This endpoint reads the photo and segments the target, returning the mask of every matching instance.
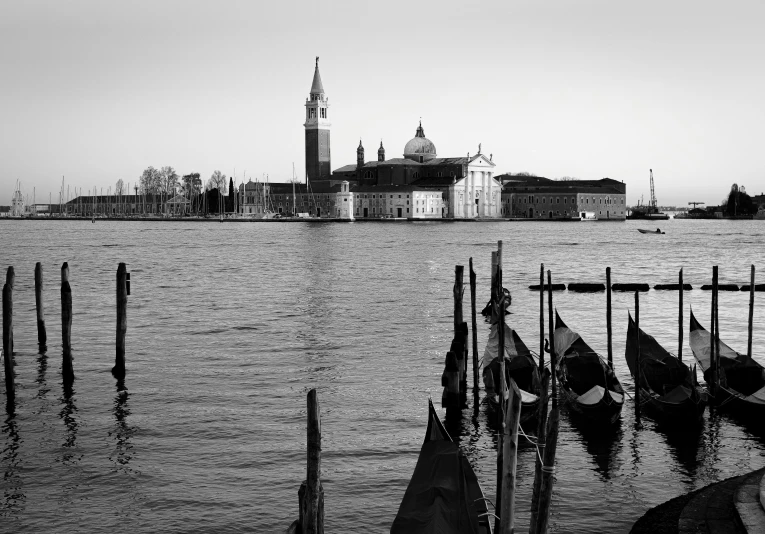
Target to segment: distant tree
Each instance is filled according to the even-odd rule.
[[[202,181],[199,173],[190,173],[182,177],[182,184],[183,188],[186,193],[195,193],[197,194],[201,191]]]
[[[125,193],[126,189],[124,183],[122,179],[120,179],[116,182],[115,189],[115,194],[120,195]]]
[[[722,205],[724,213],[729,216],[735,216],[750,215],[756,213],[757,209],[753,202],[751,197],[747,194],[745,188],[734,183],[731,187],[728,197],[724,200]]]
[[[536,174],[524,171],[522,172],[516,173],[516,176],[522,176],[535,177],[536,175]]]
[[[208,189],[212,189],[215,188],[222,191],[225,186],[225,181],[226,175],[221,173],[219,170],[215,170],[208,181]]]
[[[145,169],[139,179],[141,187],[144,193],[158,193],[161,188],[161,172],[152,166]]]
[[[565,176],[558,179],[560,181],[573,181],[578,180],[578,178],[569,176]]]
[[[160,173],[161,177],[161,191],[168,194],[174,194],[179,183],[179,177],[175,170],[170,166],[166,166],[161,169]]]

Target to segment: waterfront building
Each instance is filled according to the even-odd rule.
[[[590,213],[600,220],[625,220],[627,215],[626,198],[626,183],[608,178],[597,180],[553,180],[542,177],[514,175],[501,175],[497,178],[503,182],[502,203],[502,215],[508,218],[553,219],[578,218],[583,213]]]
[[[164,215],[171,215],[180,216],[189,213],[190,204],[189,200],[185,195],[179,194],[167,200],[164,204]]]
[[[347,181],[331,184],[327,181],[321,181],[305,183],[282,183],[254,182],[250,181],[239,186],[239,212],[243,217],[252,218],[261,218],[277,214],[285,216],[296,216],[301,215],[322,218],[336,218],[353,220],[353,196]]]

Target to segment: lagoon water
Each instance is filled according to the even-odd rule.
[[[762,255],[765,227],[760,221],[662,221],[666,235],[641,235],[639,222],[611,223],[271,223],[119,222],[99,221],[0,221],[0,265],[16,267],[14,305],[17,395],[15,415],[0,414],[0,531],[281,532],[298,516],[297,491],[305,475],[305,392],[317,387],[322,415],[322,473],[327,533],[388,532],[409,481],[424,437],[429,395],[439,407],[444,356],[452,338],[452,288],[455,265],[473,258],[478,277],[478,308],[488,300],[490,256],[500,238],[505,244],[505,281],[514,296],[510,322],[533,350],[539,350],[539,295],[525,288],[538,281],[540,262],[553,271],[553,282],[604,282],[606,265],[612,268],[613,282],[673,283],[681,266],[695,290],[685,293],[685,360],[691,359],[687,328],[690,306],[704,325],[709,324],[710,292],[698,289],[711,280],[712,264],[720,265],[721,283],[747,283],[752,262],[765,277]],[[707,484],[765,466],[765,435],[724,415],[708,412],[697,430],[664,429],[647,420],[637,429],[629,397],[619,423],[607,432],[591,432],[562,412],[551,522],[552,532],[625,532],[650,507]],[[483,405],[474,416],[471,394],[462,424],[454,431],[475,469],[488,497],[495,493],[496,442]],[[597,350],[606,354],[605,294],[554,293],[555,304],[563,319]],[[132,276],[128,311],[126,396],[120,396],[110,370],[114,358],[116,268],[123,260]],[[677,292],[651,291],[641,295],[641,327],[677,353]],[[73,340],[76,379],[71,396],[62,391],[59,267],[68,260],[74,305]],[[720,337],[736,350],[746,351],[749,293],[720,293]],[[635,390],[623,356],[628,312],[634,305],[633,294],[614,293],[614,367],[628,392]],[[518,532],[527,529],[535,451],[525,446],[518,455]],[[37,260],[44,265],[48,351],[37,353],[33,271]],[[756,294],[754,356],[765,364],[765,295]],[[482,352],[489,326],[479,320],[479,348]]]

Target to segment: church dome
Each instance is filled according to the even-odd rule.
[[[435,144],[425,137],[421,122],[417,129],[415,137],[408,142],[407,143],[404,150],[404,158],[411,159],[417,161],[426,161],[436,157],[437,156]]]

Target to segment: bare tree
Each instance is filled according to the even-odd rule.
[[[116,183],[115,190],[115,194],[117,195],[121,195],[125,193],[125,188],[126,190],[124,183],[122,179],[119,179]]]
[[[222,192],[225,186],[226,182],[226,175],[221,173],[221,171],[217,170],[213,172],[207,184],[209,189],[217,188],[218,190]]]
[[[162,180],[160,171],[150,165],[148,168],[144,170],[142,174],[139,178],[141,187],[145,193],[157,193],[160,189]]]
[[[165,193],[170,194],[174,194],[179,183],[179,177],[173,167],[169,166],[166,166],[161,169],[160,173],[161,177],[161,190]]]

